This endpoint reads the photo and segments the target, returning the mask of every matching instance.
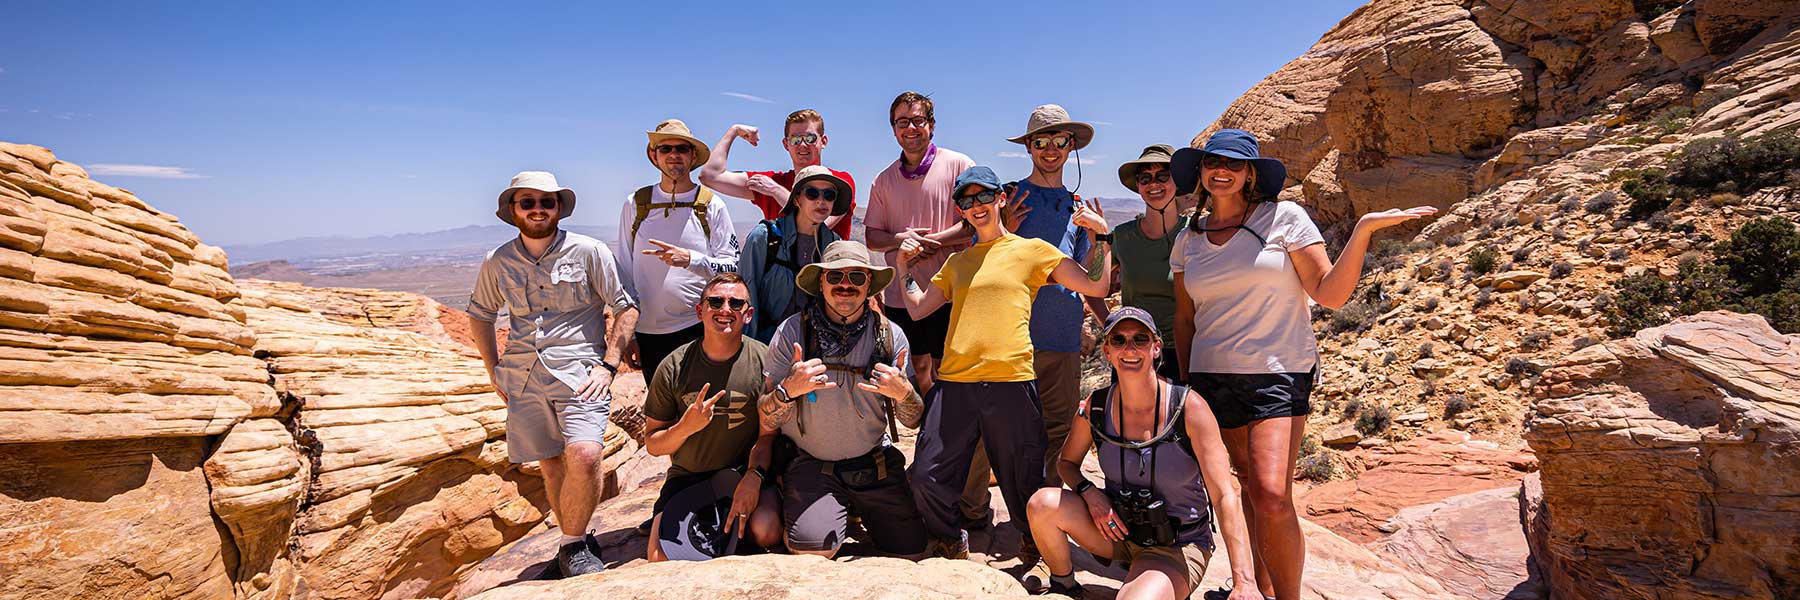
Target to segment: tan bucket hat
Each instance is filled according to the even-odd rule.
[[[512,177],[511,184],[498,197],[496,216],[509,225],[518,226],[513,218],[511,207],[514,192],[520,189],[532,189],[545,192],[553,192],[558,194],[558,205],[559,218],[568,218],[572,213],[576,203],[576,197],[573,191],[558,184],[554,175],[544,171],[522,171]]]
[[[1054,104],[1045,104],[1035,108],[1029,116],[1025,134],[1006,140],[1013,143],[1025,145],[1034,134],[1052,131],[1068,131],[1075,136],[1073,149],[1078,150],[1087,146],[1094,136],[1094,128],[1091,124],[1071,120],[1068,112],[1061,106]]]
[[[661,122],[651,131],[647,132],[649,140],[646,147],[647,152],[654,152],[654,148],[661,143],[670,140],[678,140],[687,142],[693,145],[695,154],[693,165],[695,170],[708,161],[710,154],[710,149],[705,143],[694,137],[689,129],[683,121],[671,118]],[[655,164],[653,157],[650,161]]]
[[[1171,145],[1163,144],[1155,144],[1144,148],[1139,158],[1122,164],[1118,170],[1120,180],[1126,189],[1137,190],[1136,173],[1141,166],[1151,164],[1163,164],[1166,169],[1171,160],[1175,150]]]
[[[823,180],[832,184],[837,191],[831,214],[836,217],[849,213],[855,189],[847,182],[822,165],[812,165],[803,168],[796,173],[797,180],[792,187],[786,206],[793,206],[795,202],[803,192],[806,183],[815,180]]]
[[[891,267],[878,267],[871,264],[869,251],[863,243],[850,240],[839,240],[828,245],[821,256],[820,261],[806,265],[796,274],[796,284],[803,292],[816,297],[820,296],[820,279],[823,271],[851,268],[862,268],[871,272],[870,295],[879,294],[891,283],[896,271]]]

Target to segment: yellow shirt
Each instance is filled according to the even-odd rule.
[[[946,381],[970,383],[1031,381],[1036,377],[1033,366],[1034,350],[1030,340],[1029,325],[1032,304],[1039,289],[1049,283],[1052,271],[1065,257],[1057,248],[1043,241],[1008,233],[994,240],[980,243],[952,255],[931,281],[951,299],[952,309],[942,362],[938,369],[938,378]]]

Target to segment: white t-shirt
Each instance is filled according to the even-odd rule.
[[[1305,210],[1294,202],[1259,203],[1243,225],[1262,237],[1263,243],[1248,231],[1236,229],[1224,245],[1214,245],[1206,236],[1184,228],[1174,242],[1170,259],[1171,272],[1183,275],[1184,290],[1195,304],[1194,333],[1188,368],[1189,372],[1250,374],[1311,372],[1318,360],[1316,340],[1310,324],[1308,298],[1288,253],[1324,240]],[[1198,226],[1209,227],[1203,217]]]
[[[672,333],[699,323],[695,309],[706,280],[717,273],[736,270],[739,243],[723,197],[715,195],[706,208],[711,237],[707,237],[691,208],[652,209],[639,226],[635,238],[631,234],[636,211],[633,199],[628,195],[621,210],[618,232],[622,240],[620,262],[628,292],[638,300],[640,314],[635,331],[648,334]],[[649,239],[662,241],[690,250],[690,263],[685,269],[673,268],[654,256],[642,254],[640,250],[656,248]],[[671,202],[671,195],[652,185],[651,203],[656,204]],[[672,201],[678,204],[692,204],[701,188],[679,194]]]

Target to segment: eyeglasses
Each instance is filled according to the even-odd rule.
[[[806,187],[803,192],[804,197],[810,200],[814,200],[835,201],[838,194],[836,188],[820,189],[821,188]]]
[[[1154,339],[1147,333],[1138,333],[1128,337],[1122,334],[1114,334],[1108,337],[1108,344],[1117,347],[1148,347]]]
[[[997,199],[997,193],[993,190],[986,190],[975,194],[960,196],[955,199],[955,203],[958,208],[966,211],[977,204],[989,204],[994,203]]]
[[[541,208],[545,210],[556,210],[558,203],[558,199],[555,195],[538,199],[529,198],[515,199],[512,201],[518,208],[529,211]]]
[[[1135,175],[1135,179],[1138,185],[1147,185],[1153,182],[1160,183],[1168,183],[1171,179],[1170,173],[1166,171],[1159,171],[1154,173],[1150,173],[1140,172]]]
[[[786,142],[790,145],[810,145],[817,144],[820,139],[820,135],[816,133],[810,133],[797,134],[786,137]]]
[[[933,122],[925,117],[913,117],[911,118],[897,118],[892,120],[892,124],[895,129],[923,128]]]
[[[827,271],[823,273],[823,277],[826,283],[830,285],[842,285],[847,279],[850,285],[855,286],[862,286],[868,284],[870,275],[866,272],[858,270],[854,271]]]
[[[1033,149],[1040,150],[1044,150],[1053,144],[1058,149],[1068,149],[1073,143],[1073,136],[1069,135],[1059,135],[1055,136],[1047,136],[1034,138],[1030,140],[1030,144]]]
[[[1238,159],[1209,154],[1202,157],[1201,164],[1202,168],[1211,169],[1223,169],[1235,172],[1244,171],[1248,161],[1242,159]]]
[[[655,149],[658,154],[680,154],[684,155],[691,154],[694,149],[692,145],[686,144],[682,144],[676,145],[672,144],[670,145],[664,145],[656,146]]]
[[[748,304],[748,300],[737,298],[731,298],[719,296],[708,296],[703,299],[707,306],[713,310],[722,310],[729,302],[730,310],[736,312],[741,312]]]

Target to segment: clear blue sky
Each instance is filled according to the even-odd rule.
[[[1021,132],[1031,107],[1052,101],[1098,127],[1097,140],[1085,152],[1083,195],[1127,196],[1113,172],[1147,143],[1184,144],[1244,90],[1303,51],[1362,2],[1275,0],[1230,3],[1191,1],[1167,3],[1035,2],[1004,6],[975,2],[617,3],[582,5],[503,3],[13,3],[5,12],[14,26],[0,61],[0,140],[43,145],[176,216],[211,244],[251,243],[317,235],[373,235],[492,223],[493,198],[518,169],[550,169],[583,200],[573,224],[613,223],[624,195],[656,177],[643,156],[644,132],[664,117],[681,117],[710,145],[735,121],[777,132],[786,113],[806,106],[822,111],[831,139],[826,164],[853,172],[865,187],[899,153],[884,115],[898,91],[919,89],[937,100],[938,144],[968,153],[1009,179],[1027,175],[1028,161],[1000,155],[1022,150],[1003,139]],[[788,168],[775,134],[758,149],[739,142],[732,157],[733,169]]]

